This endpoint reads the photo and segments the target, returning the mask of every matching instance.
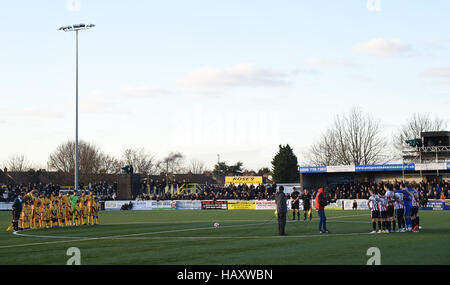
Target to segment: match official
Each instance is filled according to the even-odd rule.
[[[284,187],[280,186],[278,191],[275,195],[275,199],[277,208],[278,226],[279,235],[284,236],[286,235],[285,230],[286,221],[287,209],[287,199],[285,194],[284,193]]]
[[[293,187],[293,191],[290,196],[291,198],[291,205],[293,217],[292,220],[295,220],[295,215],[297,212],[298,220],[300,220],[299,203],[300,198],[300,194],[296,189],[296,187]]]
[[[18,197],[14,200],[12,207],[12,222],[14,231],[18,231],[19,229],[19,221],[22,210],[22,203],[24,195],[24,194],[25,193],[21,192]]]

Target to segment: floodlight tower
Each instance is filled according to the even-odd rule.
[[[79,173],[78,175],[79,168],[79,159],[78,136],[78,32],[82,30],[86,30],[95,27],[95,25],[93,24],[76,24],[74,25],[65,26],[58,28],[58,30],[68,32],[73,32],[73,30],[76,34],[76,121],[75,119],[76,123],[75,130],[76,128],[75,141],[76,154],[75,165],[75,175],[74,190],[78,190]]]

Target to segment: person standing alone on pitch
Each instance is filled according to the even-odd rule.
[[[324,209],[327,204],[326,195],[325,197],[324,189],[320,188],[315,198],[315,207],[318,211],[319,219],[320,217],[319,224],[319,232],[320,234],[325,233],[329,233],[326,226],[326,218]]]
[[[358,205],[356,200],[355,199],[352,206],[352,210],[357,210],[357,207]]]
[[[293,187],[293,191],[290,196],[291,196],[291,205],[293,217],[292,220],[295,220],[295,215],[297,212],[298,220],[300,220],[299,203],[300,205],[299,199],[300,201],[300,193],[295,189],[297,188]]]
[[[310,222],[312,219],[312,215],[311,204],[312,196],[308,191],[307,189],[304,189],[304,193],[301,196],[302,201],[303,199],[303,208],[304,216],[304,220],[305,222],[308,214]]]
[[[286,205],[287,200],[286,196],[284,193],[284,187],[280,186],[278,191],[275,195],[275,199],[277,208],[278,226],[279,235],[284,236],[286,235],[285,230],[286,221],[287,207],[287,203]]]
[[[22,209],[22,201],[25,193],[21,192],[18,197],[14,200],[12,207],[12,223],[14,231],[18,231],[19,229],[19,220],[21,215]]]

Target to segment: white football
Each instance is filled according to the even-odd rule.
[[[214,223],[214,227],[217,228],[221,225],[218,223]]]

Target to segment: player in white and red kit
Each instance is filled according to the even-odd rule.
[[[395,206],[394,208],[395,198],[394,196],[395,194],[388,185],[384,186],[385,191],[386,191],[384,196],[387,202],[387,219],[386,221],[389,232],[395,232],[396,225],[394,216],[394,212]],[[391,229],[391,225],[392,223],[392,227]]]
[[[387,212],[387,200],[384,196],[380,195],[378,195],[378,202],[380,213],[380,218],[382,225],[383,231],[382,229],[381,233],[389,233],[389,230],[390,226],[388,226],[387,219],[388,221]]]
[[[410,194],[411,192],[412,202],[412,210],[411,215],[413,232],[419,232],[419,218],[418,214],[419,206],[419,202],[418,204],[419,197],[417,188],[413,189],[409,189]]]
[[[370,190],[369,189],[370,196],[367,203],[368,208],[371,210],[371,214],[373,230],[370,234],[376,233],[376,226],[378,222],[378,226],[379,230],[378,233],[382,233],[382,226],[380,218],[379,198],[374,191]]]
[[[394,196],[395,201],[394,204],[394,208],[395,208],[398,225],[398,229],[399,228],[397,232],[404,232],[406,231],[406,227],[404,215],[404,209],[403,198],[403,194],[401,193],[395,193]],[[396,186],[395,185],[394,190],[398,190],[398,187]]]

